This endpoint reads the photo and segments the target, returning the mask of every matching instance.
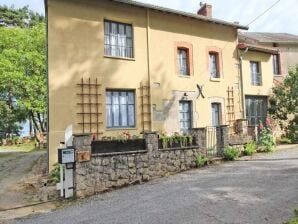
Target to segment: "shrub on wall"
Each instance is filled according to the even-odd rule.
[[[207,165],[209,159],[204,155],[198,155],[196,158],[196,163],[197,167],[201,167]]]
[[[235,160],[238,156],[239,158],[240,152],[237,148],[233,147],[227,147],[224,151],[224,159],[230,161]]]
[[[244,148],[243,154],[247,156],[250,156],[254,154],[255,152],[256,154],[257,146],[255,142],[249,142],[251,143],[247,143]]]

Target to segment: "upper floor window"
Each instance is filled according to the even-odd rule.
[[[273,56],[272,54],[273,64],[273,71],[274,75],[279,75],[280,73],[280,56],[278,54],[274,54]]]
[[[178,52],[177,53],[178,59],[179,73],[182,75],[189,75],[189,53],[188,49],[184,48],[178,48]]]
[[[104,21],[104,25],[105,45],[104,46],[105,55],[109,56],[118,57],[134,58],[133,51],[133,38],[132,25],[121,23],[109,21]]]
[[[219,67],[219,57],[217,52],[210,52],[209,55],[209,69],[211,78],[220,78]]]
[[[259,62],[252,61],[250,62],[251,72],[251,84],[255,86],[261,86],[262,84],[262,77],[261,73],[260,64]]]
[[[115,91],[110,90],[106,92],[106,117],[107,127],[110,128],[128,128],[135,127],[135,95],[134,91],[127,91],[123,90]]]

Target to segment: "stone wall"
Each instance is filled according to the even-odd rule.
[[[91,160],[84,162],[76,162],[75,183],[77,197],[85,197],[114,188],[115,188],[151,180],[152,179],[165,176],[187,170],[196,167],[195,160],[198,154],[206,154],[206,138],[205,129],[195,129],[192,134],[196,137],[198,146],[172,150],[170,149],[166,150],[158,148],[158,137],[157,133],[145,133],[144,137],[146,141],[147,150],[143,151],[120,153],[100,154],[92,155]],[[89,136],[85,135],[80,135],[78,136],[74,136],[74,146],[77,152],[79,152],[91,150],[91,140]]]

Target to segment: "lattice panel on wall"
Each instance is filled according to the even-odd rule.
[[[79,111],[77,114],[79,117],[80,122],[78,123],[81,127],[82,133],[91,134],[93,138],[98,139],[103,133],[101,132],[103,123],[102,115],[100,107],[103,105],[100,103],[101,95],[100,90],[101,84],[99,84],[97,78],[93,80],[89,79],[85,80],[82,78],[80,83],[77,84],[78,88],[78,101]]]
[[[151,129],[151,115],[150,96],[150,87],[148,83],[144,83],[142,82],[140,86],[140,90],[141,108],[141,114],[142,126],[143,132],[146,131],[150,131]]]
[[[232,87],[228,87],[227,94],[227,110],[228,120],[228,124],[230,128],[229,132],[232,133],[236,132],[235,131],[235,107],[234,100],[235,102],[234,95],[234,88]]]

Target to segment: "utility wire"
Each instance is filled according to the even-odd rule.
[[[251,25],[253,23],[265,14],[270,10],[282,0],[279,0],[277,1],[271,6],[258,16],[251,21],[251,22],[247,24],[247,26]]]

